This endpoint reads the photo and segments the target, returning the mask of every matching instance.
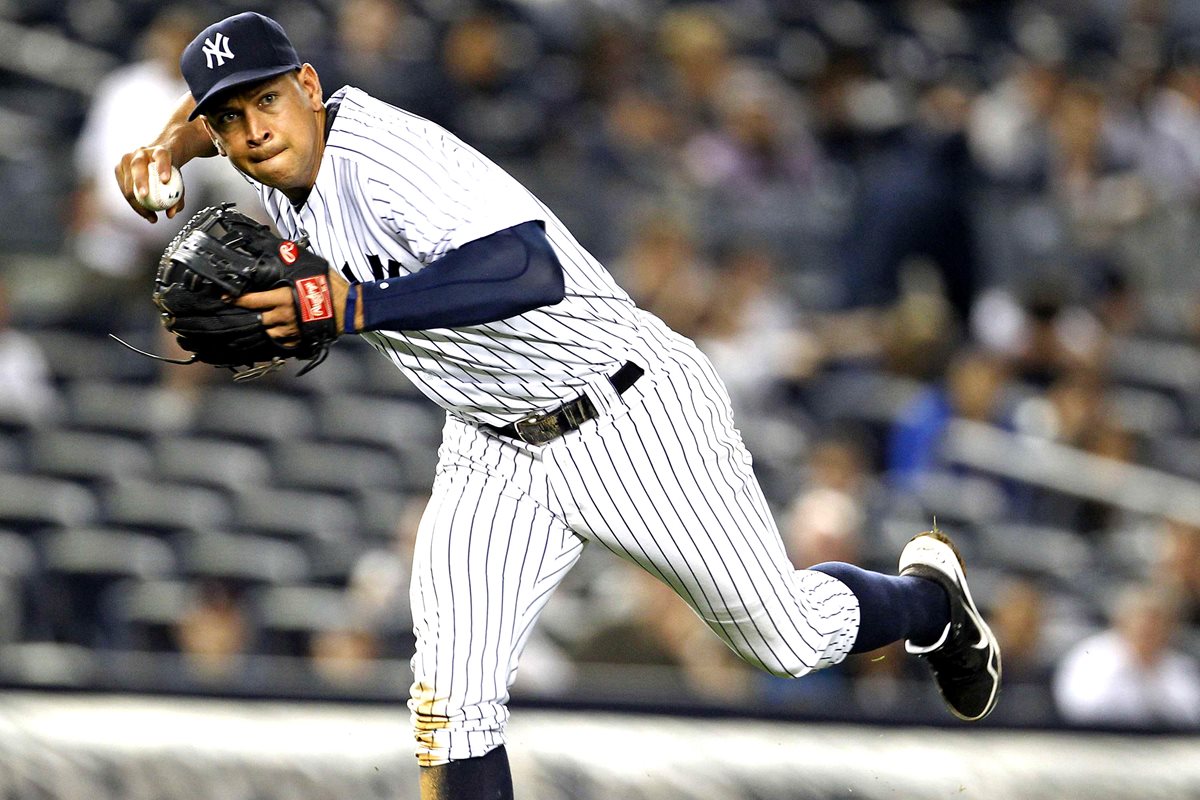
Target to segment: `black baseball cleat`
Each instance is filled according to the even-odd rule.
[[[926,578],[937,582],[946,590],[950,598],[951,620],[937,641],[929,645],[916,645],[910,640],[905,643],[906,650],[923,658],[928,662],[942,697],[955,716],[967,721],[977,721],[988,715],[995,707],[1000,683],[1001,661],[999,645],[972,598],[965,577],[965,569],[961,557],[949,538],[938,530],[918,534],[903,549],[899,563],[899,574]]]

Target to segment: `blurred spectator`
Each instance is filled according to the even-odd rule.
[[[982,350],[966,349],[957,354],[947,370],[944,382],[939,386],[932,386],[922,391],[900,416],[891,434],[888,450],[888,477],[898,486],[913,487],[923,475],[939,467],[939,444],[949,422],[956,418],[993,424],[1004,424],[1006,408],[1006,390],[1009,384],[1009,370],[1004,359]]]
[[[1045,605],[1046,599],[1044,590],[1034,580],[1017,575],[1004,580],[995,595],[989,622],[1002,648],[1004,677],[1007,684],[1033,684],[1049,686],[1053,668],[1044,646]]]
[[[878,488],[873,469],[874,465],[863,435],[859,435],[851,429],[828,430],[813,444],[809,453],[804,479],[805,485],[812,488],[823,487],[848,494],[861,503],[869,503]]]
[[[182,223],[178,220],[151,226],[130,211],[113,178],[113,170],[121,156],[135,146],[153,140],[187,88],[179,73],[178,61],[183,49],[204,22],[184,7],[169,7],[160,12],[141,35],[142,60],[114,70],[103,80],[92,102],[75,150],[75,160],[80,179],[73,239],[75,256],[86,266],[101,274],[118,277],[130,277],[145,271],[152,253],[161,249]],[[189,169],[187,188],[192,189]]]
[[[730,37],[718,5],[704,6],[698,4],[670,9],[659,20],[658,47],[665,60],[665,78],[669,95],[679,104],[678,113],[695,123],[708,124],[716,119],[718,107],[729,88],[726,83],[733,68]]]
[[[1044,280],[1033,284],[1020,297],[1004,289],[993,289],[981,294],[972,311],[971,330],[975,339],[985,346],[1008,356],[1012,363],[1017,377],[1041,387],[1047,386],[1064,373],[1074,369],[1097,368],[1104,356],[1105,332],[1092,311],[1069,300],[1066,287],[1058,281]]]
[[[440,117],[445,115],[440,103],[446,90],[446,79],[436,64],[435,43],[430,23],[413,13],[407,4],[399,0],[350,0],[337,5],[335,39],[321,63],[315,63],[322,78],[323,89],[327,95],[344,85],[357,87],[386,102],[425,117]]]
[[[313,669],[322,679],[335,686],[346,688],[362,687],[375,677],[378,670],[376,659],[379,655],[379,644],[374,634],[362,628],[344,627],[313,632],[310,639],[309,648]]]
[[[971,110],[968,127],[971,150],[978,164],[992,180],[1004,185],[1031,188],[1042,182],[1049,148],[1049,118],[1064,79],[1061,69],[1055,64],[1021,57],[1012,61],[1006,73],[988,90],[981,95]]]
[[[1200,526],[1169,518],[1165,523],[1155,570],[1166,584],[1175,588],[1181,601],[1181,615],[1185,624],[1194,627],[1196,636],[1200,637]],[[1200,644],[1200,639],[1195,643]]]
[[[179,73],[179,54],[205,22],[185,5],[169,5],[159,11],[139,39],[140,60],[117,69],[103,79],[90,106],[74,155],[79,181],[70,241],[74,256],[85,266],[96,273],[86,297],[75,298],[80,319],[93,321],[102,332],[111,331],[128,316],[144,320],[154,318],[145,302],[145,283],[165,245],[183,224],[186,214],[169,221],[161,214],[156,225],[149,225],[130,210],[112,175],[119,158],[134,147],[153,140],[187,89]],[[185,197],[189,211],[199,210],[208,196],[214,193],[252,210],[258,205],[253,193],[221,159],[198,159],[184,167]]]
[[[246,654],[250,641],[250,624],[239,597],[232,587],[218,581],[204,581],[198,587],[191,606],[177,623],[174,632],[175,642],[193,676],[203,681],[234,681],[242,667],[242,657]]]
[[[1015,410],[1013,416],[1017,430],[1025,434],[1061,443],[1115,463],[1130,463],[1136,459],[1138,442],[1131,432],[1123,427],[1109,400],[1110,385],[1100,374],[1089,368],[1077,368],[1064,372],[1047,387],[1043,394],[1026,397]],[[1096,499],[1084,500],[1049,490],[1024,492],[1020,514],[1032,520],[1067,528],[1088,534],[1102,534],[1119,521],[1120,504]]]
[[[524,24],[505,19],[490,11],[476,11],[453,21],[443,40],[441,62],[447,84],[434,98],[440,105],[433,118],[493,159],[502,160],[535,155],[540,138],[551,123],[543,103],[534,89],[531,73],[539,53],[539,44],[535,32]]]
[[[960,82],[946,81],[930,86],[921,97],[914,122],[902,130],[877,156],[863,161],[863,188],[846,243],[846,302],[851,306],[887,306],[900,296],[901,265],[916,255],[926,257],[936,269],[943,293],[959,321],[965,322],[980,284],[975,237],[970,207],[976,175],[968,148],[965,130],[971,101],[970,90]]]
[[[681,148],[681,159],[691,182],[702,194],[702,218],[716,231],[734,230],[746,240],[752,237],[763,245],[785,253],[801,252],[812,235],[809,224],[823,158],[804,120],[799,96],[780,78],[762,70],[743,66],[731,71],[724,81],[725,88],[715,105],[716,119],[713,125],[698,127]],[[819,265],[796,262],[793,269],[810,271]]]
[[[773,258],[763,247],[733,246],[723,253],[714,276],[715,289],[698,325],[697,342],[712,361],[730,393],[738,417],[762,412],[769,404],[781,380],[801,380],[811,376],[819,368],[820,346],[814,334],[802,328],[800,316],[779,285]]]
[[[1138,154],[1127,137],[1119,134],[1102,85],[1085,80],[1071,80],[1063,86],[1051,115],[1050,187],[1064,215],[1067,240],[1085,253],[1114,245],[1117,236],[1145,215],[1150,207],[1147,188],[1136,171]]]
[[[861,564],[863,512],[850,495],[830,488],[814,488],[799,497],[788,512],[784,527],[784,542],[793,563],[797,569],[806,569],[816,564],[834,561]]]
[[[696,337],[700,331],[705,311],[711,301],[712,281],[710,268],[698,255],[694,238],[684,221],[668,213],[653,213],[640,220],[635,232],[615,269],[623,286],[640,306],[655,314],[674,330],[686,336]]]
[[[1171,648],[1179,624],[1180,606],[1175,595],[1161,587],[1142,585],[1125,589],[1117,599],[1111,627],[1079,643],[1066,654],[1060,663],[1054,679],[1055,698],[1063,718],[1072,723],[1143,727],[1200,728],[1200,660]]]
[[[45,355],[35,339],[12,327],[8,285],[0,273],[0,416],[13,416],[26,421],[33,421],[47,417],[53,412],[58,399]]]
[[[945,295],[944,286],[934,264],[923,258],[912,258],[898,265],[897,295],[891,305],[880,310],[866,312],[876,315],[880,329],[878,336],[882,368],[892,374],[921,381],[936,379],[942,375],[953,352],[961,341],[962,333],[953,309]]]
[[[631,572],[631,591],[636,599],[631,604],[632,614],[604,626],[576,645],[571,654],[574,661],[583,664],[603,664],[664,667],[674,675],[665,686],[681,686],[698,698],[714,701],[735,702],[746,697],[751,685],[751,671],[736,659],[725,645],[705,629],[693,611],[675,595],[671,588],[640,570]]]

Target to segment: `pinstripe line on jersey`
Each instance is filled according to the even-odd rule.
[[[624,553],[624,558],[638,565],[668,585],[675,587],[650,554],[631,525],[624,524],[624,529],[641,554],[641,559],[633,553],[623,539],[615,535],[620,528],[612,523],[604,509],[610,509],[620,522],[625,523],[622,506],[616,502],[605,481],[599,479],[604,475],[596,463],[591,449],[584,449],[591,466],[590,474],[594,474],[598,478],[594,482],[600,489],[608,502],[603,506],[595,500],[595,496],[590,488],[591,481],[583,479],[584,472],[580,468],[571,449],[564,448],[563,452],[571,462],[575,473],[580,476],[579,489],[586,496],[607,530],[615,533],[612,537]],[[641,529],[654,540],[653,534],[636,505],[630,497],[630,505],[637,514],[641,523]],[[690,603],[695,606],[695,601],[685,583],[680,581]],[[666,562],[666,557],[660,545],[655,540],[655,545]],[[593,529],[593,536],[603,542],[603,538],[596,536]],[[617,484],[623,487],[624,482]]]
[[[759,558],[759,552],[750,539],[748,531],[776,531],[773,519],[769,518],[765,519],[752,520],[744,516],[745,510],[740,503],[724,503],[724,507],[734,521],[734,531],[726,531],[732,543],[735,530],[745,544],[745,548],[731,547],[747,575],[751,573],[742,557],[742,549],[747,550],[754,558],[758,571],[767,577],[776,603],[782,608],[793,607],[798,603],[793,593],[789,591],[786,599],[779,594],[779,588],[776,581],[770,579],[770,575],[779,574],[779,569],[773,564],[764,565]],[[697,395],[695,391],[687,393],[685,398],[670,381],[666,381],[680,408],[686,409],[691,406],[691,418],[698,420],[703,424],[703,417],[695,402]],[[743,487],[740,491],[732,482],[726,468],[732,462],[720,458],[717,462],[722,468],[705,474],[715,481],[717,472],[727,484],[731,492],[731,496],[744,496],[745,478],[738,475],[738,482]],[[684,426],[691,437],[694,449],[690,450],[685,446],[680,435],[680,426],[673,423],[666,426],[675,437],[682,453],[702,452],[701,444],[693,431]],[[813,644],[797,620],[788,615],[790,621],[796,632],[810,650],[819,654],[822,648]],[[779,628],[773,614],[768,614],[767,618],[774,629],[777,637],[786,644],[789,639]],[[763,609],[769,608],[755,582],[749,581]],[[707,503],[711,503],[708,495],[696,482],[697,494]],[[707,440],[711,442],[719,442],[721,438],[716,430],[710,430]],[[795,657],[804,664],[803,657],[788,643],[788,648]],[[756,622],[752,625],[761,638],[763,633]],[[737,589],[737,582],[732,582],[740,598],[740,589]],[[768,649],[778,658],[773,648],[768,644]],[[738,516],[742,516],[742,524],[737,524]],[[759,536],[758,541],[764,541],[765,537]],[[693,481],[697,478],[692,473]]]
[[[483,602],[484,625],[482,631],[476,631],[474,613],[476,606],[472,601],[474,584],[471,578],[472,559],[478,514],[480,509],[486,507],[500,513],[499,495],[493,500],[487,496],[491,483],[482,478],[476,502],[470,503],[471,513],[465,529],[467,539],[462,566],[462,579],[466,589],[466,607],[469,620],[470,632],[465,634],[456,630],[455,640],[466,640],[466,657],[462,666],[465,685],[463,690],[464,704],[468,711],[464,716],[469,717],[469,709],[479,707],[471,704],[471,666],[476,659],[475,652],[476,645],[480,648],[479,663],[479,700],[483,701],[484,667],[492,641],[488,638],[487,619],[491,602]],[[490,600],[491,594],[487,585],[491,576],[485,558],[483,578],[485,582],[484,599]],[[457,577],[458,573],[453,568],[450,572],[452,582]],[[490,535],[487,546],[490,553]]]
[[[661,459],[657,459],[650,453],[646,438],[639,434],[636,438],[648,463],[652,464],[661,463],[666,464],[682,492],[689,509],[698,522],[698,527],[705,535],[716,552],[722,552],[708,526],[704,524],[704,517],[698,512],[686,482],[681,478],[676,467],[676,460],[663,440],[660,426],[654,426],[651,430],[658,445]],[[695,471],[688,469],[687,475],[695,489],[695,495],[707,509],[707,519],[717,521],[717,528],[731,541],[729,527],[737,528],[741,532],[743,527],[751,524],[749,520],[738,520],[727,504],[722,504],[723,516],[714,505],[712,498],[713,492],[705,492]],[[688,455],[703,453],[701,443],[693,438],[694,449],[690,450],[684,445],[674,421],[668,417],[667,427],[674,436],[678,452],[683,455],[682,464],[688,464]],[[728,608],[728,599],[723,593],[720,582],[715,579],[709,559],[700,556],[698,550],[696,554],[708,571],[724,607]],[[729,585],[733,587],[740,607],[748,609],[738,581],[734,580],[727,566],[722,562]],[[767,605],[758,589],[757,583],[751,579],[748,583],[760,605],[765,609]],[[743,572],[748,576],[752,575],[738,550],[733,548]],[[740,625],[734,625],[745,640],[753,653],[753,648]],[[767,648],[778,662],[778,655],[768,643]],[[660,480],[660,485],[665,493],[669,493]],[[709,608],[715,613],[715,608],[710,601]],[[624,436],[621,445],[627,447]],[[707,621],[720,623],[715,619]],[[657,471],[651,473],[658,477]]]
[[[425,626],[417,639],[418,648],[417,653],[421,667],[417,677],[418,682],[424,677],[430,686],[438,686],[438,668],[442,636],[437,632],[442,623],[442,607],[439,601],[436,577],[433,573],[434,562],[431,553],[436,540],[435,534],[440,528],[442,514],[445,512],[444,491],[435,491],[434,496],[438,504],[432,511],[433,515],[428,536],[431,541],[420,543],[429,549],[423,550],[420,557],[426,561],[426,570],[413,569],[414,574],[427,574],[429,581],[428,590],[433,599],[432,603],[422,600],[422,609]],[[428,653],[421,645],[427,645],[432,638],[433,654]],[[433,622],[429,624],[429,612],[432,608]],[[433,712],[437,705],[434,701],[428,711]],[[438,716],[427,712],[426,716]]]
[[[507,695],[508,673],[511,669],[512,655],[512,647],[511,640],[506,640],[504,635],[505,623],[505,614],[508,604],[509,590],[505,582],[509,574],[508,560],[512,545],[512,540],[516,534],[516,521],[519,509],[514,506],[514,512],[509,517],[509,524],[507,534],[503,536],[504,553],[499,570],[500,579],[499,590],[500,603],[497,624],[497,637],[499,646],[492,649],[497,660],[502,654],[506,655],[506,661],[503,665],[505,676],[505,686],[503,694],[499,684],[501,671],[498,664],[492,675],[493,689],[491,696],[498,698]],[[516,613],[516,602],[514,597],[513,618]],[[507,641],[508,647],[504,646]]]
[[[455,601],[455,570],[450,567],[455,563],[452,555],[455,532],[459,530],[458,519],[459,513],[467,504],[460,500],[467,496],[473,474],[469,471],[462,475],[463,487],[457,493],[458,502],[453,505],[449,522],[445,528],[445,579],[449,592],[449,604],[447,608],[451,630],[450,636],[440,635],[444,632],[439,621],[439,639],[448,638],[450,647],[449,662],[449,676],[443,680],[442,675],[443,659],[436,658],[434,686],[445,686],[445,695],[448,699],[456,697],[455,686],[457,671],[454,666],[458,659],[457,647],[465,639],[469,649],[471,638],[468,631],[461,630],[455,612],[458,607]],[[460,707],[464,704],[459,702],[451,704]],[[435,574],[434,579],[436,584],[439,576]]]
[[[732,493],[742,496],[750,501],[749,507],[757,513],[763,526],[749,529],[777,532],[772,536],[758,539],[758,543],[766,548],[767,553],[774,552],[777,558],[791,566],[764,497],[757,489],[757,483],[736,472],[731,478],[728,473],[723,471],[723,475]],[[820,629],[812,622],[821,620],[836,619],[840,626],[842,621],[840,609],[822,614],[819,608],[804,606],[804,618],[812,632],[824,636],[836,632],[837,627],[830,630]],[[707,377],[711,382],[708,387],[709,395],[694,391],[688,395],[694,402],[696,398],[709,398],[723,395],[723,388],[710,364],[708,368],[693,374]],[[713,441],[722,441],[732,453],[734,446],[725,441],[718,430],[731,422],[727,414],[724,424],[717,419],[718,408],[709,402],[711,423],[709,439]],[[747,541],[747,548],[759,561],[761,569],[763,550]],[[696,416],[704,425],[704,418],[697,409]],[[795,597],[790,591],[794,602],[804,603],[803,599]],[[735,504],[740,509],[747,509],[744,504]],[[802,637],[805,629],[797,627]],[[697,355],[699,361],[704,361],[703,356]],[[791,619],[793,625],[798,625],[797,620]]]
[[[521,619],[530,618],[524,625],[520,634],[513,640],[512,645],[515,649],[516,642],[520,642],[537,619],[538,614],[532,613],[537,607],[537,597],[528,601],[519,601],[518,612]],[[542,550],[533,569],[533,580],[522,574],[518,586],[535,588],[541,583],[538,579],[546,560],[549,548],[549,536],[542,537]]]
[[[621,475],[625,478],[617,484],[625,493],[630,505],[637,510],[639,505],[629,488],[632,476],[636,476],[636,481],[649,506],[654,512],[661,524],[659,529],[667,532],[669,541],[674,544],[677,554],[683,556],[683,552],[673,532],[677,530],[683,534],[684,541],[690,541],[691,532],[690,527],[674,507],[668,506],[670,510],[675,512],[678,528],[668,523],[664,517],[660,504],[654,502],[653,496],[647,489],[641,478],[643,472],[656,476],[661,465],[656,463],[643,448],[646,457],[646,470],[639,469],[625,441],[625,436],[620,436],[619,441],[628,462],[629,469],[622,469],[624,465],[618,466],[612,452],[612,445],[601,448],[613,470],[607,474]],[[690,559],[684,557],[682,562],[687,565],[692,583],[700,594],[709,609],[713,610],[713,603],[706,590],[703,581],[699,580],[692,566]],[[639,509],[638,515],[646,531],[662,556],[665,564],[674,570],[675,562],[670,558],[654,533],[654,528],[647,524]],[[685,580],[676,569],[673,576],[687,594],[685,598],[693,608],[698,608],[699,604]],[[657,484],[662,491],[661,496],[667,497],[671,496],[660,479]],[[704,529],[704,521],[692,510],[698,528]],[[596,465],[589,447],[588,455],[596,469],[597,477],[604,474]],[[709,578],[713,577],[711,571],[701,558],[701,563],[709,573]],[[620,512],[620,507],[614,502],[614,509]],[[674,466],[668,463],[668,468],[674,471]],[[636,536],[627,524],[626,529]],[[672,581],[666,581],[674,588]],[[677,593],[683,594],[676,588]],[[640,433],[636,434],[640,440]]]
[[[724,387],[710,362],[697,351],[683,353],[699,371],[693,374],[705,376],[708,383],[700,388],[701,395],[693,394],[692,397],[726,397]],[[743,494],[749,498],[761,521],[764,525],[776,530],[773,516],[761,491],[751,491],[745,477],[739,476],[737,480]],[[732,416],[727,412],[721,415],[716,407],[712,405],[709,417],[713,423],[708,429],[711,434],[719,433],[718,428],[733,428]],[[763,541],[780,559],[789,559],[780,537],[776,535]],[[715,436],[712,440],[722,442],[732,458],[739,458],[739,454],[732,444],[728,443],[724,436]],[[739,488],[730,482],[730,489],[736,493]],[[718,421],[718,416],[723,416],[723,421]]]
[[[335,172],[336,182],[335,190],[328,201],[323,195],[319,195],[325,215],[329,222],[330,229],[337,229],[332,212],[337,211],[342,223],[340,228],[349,241],[344,242],[346,250],[355,249],[360,253],[369,252],[365,242],[362,237],[362,226],[356,225],[354,220],[347,216],[347,204],[341,202],[343,192],[350,191],[354,188],[353,174],[348,163],[344,164],[334,161],[341,168]],[[342,252],[336,262],[344,263],[353,263],[348,252]]]
[[[345,127],[337,128],[338,135],[360,139],[386,150],[398,160],[407,164],[413,173],[418,173],[427,178],[430,185],[437,186],[440,182],[421,169],[419,164],[400,151],[366,135]],[[411,187],[430,208],[439,199],[428,193],[407,174],[400,170],[388,167],[388,175]],[[373,162],[379,163],[380,159],[375,155],[349,146],[339,141],[331,141],[326,145],[333,155],[340,150],[356,155]],[[401,200],[407,200],[393,188],[393,192]],[[406,145],[411,148],[413,143],[405,140]],[[419,204],[409,202],[404,205],[414,206]],[[454,181],[456,186],[461,185]]]
[[[694,532],[683,518],[679,509],[672,505],[668,507],[676,514],[680,529],[684,535],[683,540],[692,546],[692,553],[706,571],[723,610],[727,609],[729,604],[722,587],[722,583],[717,579],[709,559],[703,556],[693,537],[703,533],[716,552],[721,552],[714,538],[712,530],[698,511],[685,483],[679,476],[675,461],[662,441],[660,431],[655,427],[652,431],[659,444],[661,459],[657,459],[651,454],[645,437],[638,432],[635,437],[647,464],[658,467],[665,464],[674,479],[674,484],[679,487],[690,512],[696,523]],[[688,474],[696,488],[697,496],[702,500],[708,511],[707,519],[716,522],[717,530],[724,532],[727,524],[731,521],[736,525],[736,520],[731,520],[731,514],[723,520],[702,488],[695,473],[689,469]],[[715,618],[718,609],[700,583],[701,592],[714,619],[705,618],[706,622],[718,624],[721,637],[733,647],[732,636]],[[740,607],[748,608],[738,584],[722,561],[728,583],[733,587]],[[669,497],[676,496],[665,486],[658,468],[645,471],[656,479],[663,495]],[[754,646],[739,625],[735,624],[735,628],[750,652],[761,661],[761,657],[755,651]],[[695,581],[695,573],[692,567],[693,559],[684,554],[683,550],[676,537],[672,537],[684,564],[688,565]],[[626,436],[620,436],[620,443],[625,452],[630,464],[636,466],[634,456],[629,450]],[[752,580],[750,584],[762,605],[762,599],[755,584]],[[777,661],[779,657],[768,643],[767,648]],[[687,453],[679,442],[685,465]],[[743,562],[743,571],[750,575]],[[668,559],[668,563],[674,566],[674,562]],[[693,607],[702,612],[693,602]],[[667,525],[666,530],[673,529]],[[740,552],[738,558],[741,563]],[[658,505],[654,504],[657,511]],[[646,492],[648,499],[650,494]]]

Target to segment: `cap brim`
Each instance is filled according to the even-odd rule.
[[[189,122],[204,112],[202,108],[218,94],[244,85],[256,83],[301,68],[300,64],[282,66],[277,65],[269,67],[247,70],[229,75],[214,84],[203,97],[198,99],[195,107],[188,117]]]

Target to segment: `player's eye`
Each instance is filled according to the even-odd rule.
[[[260,100],[260,104],[264,105],[268,105],[274,102],[277,98],[277,93],[271,92],[264,95]]]

